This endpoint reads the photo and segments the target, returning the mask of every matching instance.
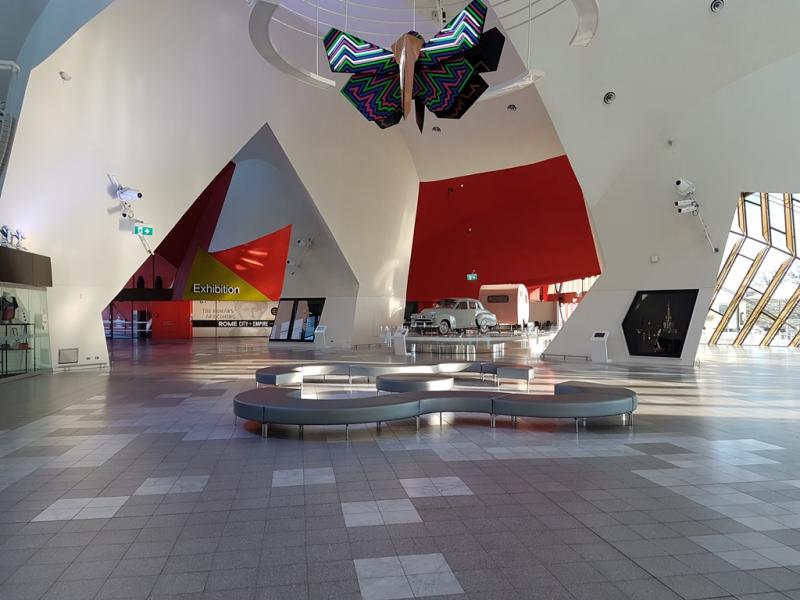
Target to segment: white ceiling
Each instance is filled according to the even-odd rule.
[[[413,159],[421,181],[437,180],[531,164],[564,154],[563,148],[536,88],[531,86],[518,92],[473,105],[462,119],[440,119],[426,110],[424,131],[420,133],[413,117],[384,133],[391,136],[397,129],[405,140]],[[315,17],[315,0],[284,0],[270,27],[271,36],[279,53],[294,66],[334,79],[340,87],[350,76],[331,73],[322,46],[316,39],[317,24],[290,12],[289,8],[301,12],[308,8]],[[404,0],[362,0],[358,6],[348,2],[348,31],[386,48],[402,33],[412,28],[410,4]],[[490,86],[514,79],[528,68],[537,69],[535,62],[527,65],[507,36],[498,71],[482,75]],[[430,17],[422,23],[425,14],[430,15],[432,8],[416,2],[417,28],[427,38],[440,27]],[[386,26],[386,34],[376,35],[363,31],[384,31],[380,23],[354,20],[352,16],[358,9],[369,18],[390,19],[404,18],[408,21]],[[331,24],[344,29],[344,21],[338,12],[325,13],[321,9],[319,35],[324,36]],[[450,1],[444,3],[448,20],[464,7],[468,0]],[[503,28],[491,6],[485,28]],[[338,0],[321,0],[321,7],[330,6],[332,11],[342,10],[343,4]],[[335,89],[328,92],[331,102],[346,102]],[[509,103],[517,106],[517,111],[506,110]],[[432,126],[438,126],[442,132],[432,132]]]
[[[16,61],[23,44],[30,30],[49,0],[0,0],[0,60],[11,60]],[[9,71],[0,71],[0,99],[5,99],[9,81],[11,76]]]

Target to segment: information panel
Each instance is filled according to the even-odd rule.
[[[274,324],[278,306],[278,302],[234,301],[209,301],[201,300],[192,302],[192,324],[194,337],[269,337]]]

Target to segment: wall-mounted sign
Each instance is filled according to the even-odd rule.
[[[274,320],[192,320],[192,327],[236,328],[263,328],[272,327],[274,324]]]
[[[192,283],[192,294],[215,294],[236,295],[240,295],[240,288],[237,286],[231,286],[223,284],[204,284]]]
[[[478,279],[478,274],[473,272],[474,273],[470,273],[466,274],[466,280],[469,281],[477,281]]]
[[[192,318],[193,336],[198,337],[268,336],[274,324],[274,319],[271,315],[272,309],[277,307],[278,302],[234,301],[192,301]]]
[[[148,236],[152,236],[154,232],[154,226],[147,224],[142,224],[136,223],[138,224],[134,224],[133,231],[134,235]]]
[[[198,249],[196,258],[193,264],[182,295],[183,299],[218,301],[246,301],[267,302],[268,298],[250,283],[205,251]]]

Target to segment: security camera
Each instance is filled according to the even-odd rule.
[[[696,205],[696,201],[694,199],[690,197],[675,201],[674,204],[676,207],[683,208],[689,206]]]
[[[114,176],[107,174],[108,177],[112,185],[114,196],[121,202],[131,202],[142,198],[143,194],[139,190],[126,186],[122,186]]]
[[[697,216],[699,212],[699,207],[695,202],[690,205],[677,208],[677,214],[682,215],[690,214],[696,216]]]
[[[116,195],[119,200],[128,202],[142,198],[143,194],[139,191],[132,188],[123,187],[116,191]]]
[[[695,185],[691,182],[687,180],[683,179],[678,179],[675,183],[678,192],[681,196],[686,197],[692,195],[696,190]]]

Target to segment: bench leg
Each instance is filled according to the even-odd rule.
[[[627,423],[629,427],[633,427],[633,412],[629,412],[628,414],[627,412]]]
[[[490,424],[491,428],[495,428],[496,422],[496,416],[495,414],[491,414],[491,422]]]
[[[379,420],[376,424],[377,428],[377,431],[380,432],[381,430],[381,423]]]
[[[238,418],[235,414],[234,419],[234,426],[237,426],[238,422]]]
[[[262,436],[263,438],[267,438],[268,436],[268,424],[263,422],[261,427],[262,429]]]
[[[439,413],[440,419],[440,426],[442,426],[443,422],[442,412]]]
[[[517,418],[516,416],[512,416],[512,424],[515,428],[517,423]]]
[[[578,418],[574,418],[575,430],[576,434],[577,433],[579,432],[579,420]]]
[[[304,427],[305,426],[301,425],[299,427],[299,433],[300,437],[303,437],[304,435]]]
[[[349,440],[349,424],[346,424],[345,427],[345,434],[346,440]]]
[[[419,431],[420,427],[420,418],[418,415],[416,418],[415,416],[416,426],[416,431]]]

